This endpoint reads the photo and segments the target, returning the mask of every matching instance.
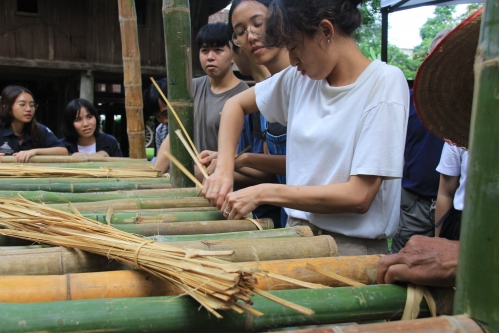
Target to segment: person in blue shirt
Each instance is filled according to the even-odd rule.
[[[68,152],[48,127],[38,123],[35,119],[35,112],[38,106],[35,102],[33,94],[25,87],[15,85],[11,85],[4,88],[1,94],[0,109],[0,149],[0,156],[10,155],[15,156],[17,163],[27,163],[31,157],[37,155],[68,155]]]
[[[108,134],[99,132],[99,123],[98,119],[100,119],[98,112],[90,102],[84,99],[73,99],[67,106],[64,112],[61,130],[63,137],[60,141],[67,149],[70,155],[99,156],[106,157],[122,157],[122,153],[117,142],[116,138]]]

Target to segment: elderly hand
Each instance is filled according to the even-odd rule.
[[[455,285],[456,271],[458,262],[459,242],[440,238],[415,235],[410,239],[406,245],[399,253],[383,257],[379,260],[377,268],[377,281],[379,284],[401,282],[409,282],[420,285],[443,287],[451,287]]]

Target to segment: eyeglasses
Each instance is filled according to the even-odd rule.
[[[235,46],[240,47],[244,46],[248,41],[248,37],[249,33],[250,33],[257,38],[262,38],[264,33],[264,19],[261,17],[257,17],[259,18],[254,19],[249,28],[245,30],[235,30],[232,35],[232,41]]]
[[[35,103],[29,103],[21,101],[22,102],[18,102],[17,104],[20,108],[24,108],[28,107],[28,109],[32,109],[36,110],[37,109],[39,105]]]

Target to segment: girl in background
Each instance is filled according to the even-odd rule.
[[[67,106],[64,112],[61,132],[63,136],[61,142],[67,149],[70,155],[75,155],[111,157],[122,157],[122,153],[115,137],[99,131],[99,124],[98,119],[100,119],[98,112],[90,102],[84,99],[73,99]]]
[[[16,163],[27,163],[31,157],[37,155],[68,155],[68,152],[48,127],[37,123],[34,117],[38,105],[35,103],[33,95],[28,89],[21,86],[13,85],[4,88],[1,94],[0,109],[0,148],[0,155],[11,155],[16,156]]]

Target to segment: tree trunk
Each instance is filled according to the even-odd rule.
[[[142,90],[140,55],[138,40],[137,21],[134,0],[118,0],[120,29],[121,33],[122,50],[124,77],[125,99],[127,130],[129,142],[129,157],[139,159],[146,158],[144,122],[143,115]]]
[[[166,61],[168,84],[168,99],[178,115],[183,125],[191,138],[193,134],[193,111],[192,88],[191,38],[191,25],[189,4],[189,0],[163,0],[163,8],[162,6],[166,52]],[[170,142],[171,154],[180,161],[185,168],[193,173],[194,169],[193,162],[189,154],[176,135],[172,134],[181,127],[169,109],[169,124]],[[174,187],[194,187],[193,182],[181,172],[181,170],[171,163],[170,168],[171,182]]]

